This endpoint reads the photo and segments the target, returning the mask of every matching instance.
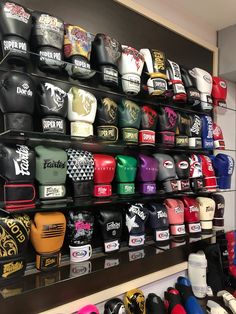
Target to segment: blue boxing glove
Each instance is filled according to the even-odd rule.
[[[212,150],[214,149],[213,130],[213,122],[211,117],[206,115],[204,115],[201,117],[202,125],[202,145],[203,149],[207,149]]]
[[[230,155],[220,153],[215,156],[211,156],[212,163],[214,168],[217,179],[217,181],[219,189],[230,189],[231,187],[231,179],[234,169],[234,160]]]
[[[187,314],[204,314],[204,313],[200,305],[197,300],[192,291],[191,284],[188,278],[184,277],[178,277],[177,282],[175,286],[178,291],[179,291]]]

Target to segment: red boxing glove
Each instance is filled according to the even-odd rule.
[[[99,197],[107,197],[112,195],[112,190],[111,183],[114,177],[116,165],[115,158],[111,156],[107,155],[99,154],[94,154],[94,169],[95,167],[94,174],[94,196]]]
[[[225,108],[227,107],[226,103],[227,91],[227,84],[225,80],[219,77],[212,77],[213,80],[212,93],[213,102],[214,106],[217,106]]]
[[[216,192],[217,182],[214,170],[212,164],[211,159],[207,156],[203,155],[199,155],[200,158],[202,163],[202,172],[203,172],[205,188],[209,191]]]
[[[171,287],[165,292],[164,297],[165,298],[164,303],[168,314],[187,314],[183,306],[182,307],[181,297],[178,290]]]
[[[157,112],[148,106],[144,105],[146,106],[142,106],[141,111],[141,124],[139,134],[139,141],[140,145],[155,145],[155,134],[157,122],[158,115],[157,117]]]
[[[184,216],[184,205],[182,201],[177,199],[169,199],[171,198],[164,200],[164,205],[166,206],[167,210],[168,218],[170,226],[170,231],[171,235],[176,236],[183,236],[185,235]]]
[[[95,306],[91,304],[89,305],[87,305],[82,308],[78,310],[76,314],[99,314],[99,312],[96,306]]]
[[[182,199],[184,206],[184,218],[186,226],[186,231],[191,235],[198,235],[201,231],[200,216],[198,202],[193,198],[184,196]]]
[[[225,144],[222,131],[220,127],[215,123],[213,123],[213,131],[214,147],[216,149],[220,149],[224,150],[225,148]]]

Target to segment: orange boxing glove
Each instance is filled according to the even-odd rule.
[[[59,266],[61,257],[60,250],[63,244],[64,239],[65,235],[66,225],[66,220],[64,214],[57,212],[49,212],[45,213],[36,213],[34,217],[34,221],[32,221],[31,226],[30,238],[33,246],[36,252],[36,268],[40,270],[48,270]]]

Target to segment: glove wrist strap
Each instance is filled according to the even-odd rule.
[[[169,229],[167,228],[168,229],[161,230],[157,229],[156,231],[155,229],[155,241],[161,245],[165,245],[169,240],[170,235],[169,233]]]
[[[117,193],[120,194],[134,194],[135,192],[135,186],[133,182],[131,183],[118,183],[117,186]]]
[[[62,198],[65,196],[66,192],[65,186],[63,185],[55,185],[51,184],[53,185],[40,185],[39,188],[39,195],[41,199],[53,199]]]
[[[91,258],[92,252],[92,248],[90,244],[86,244],[88,245],[78,246],[69,246],[70,250],[70,258],[71,262],[76,262],[74,263],[85,261]]]
[[[198,177],[200,178],[190,178],[190,183],[191,187],[194,191],[198,191],[203,189],[204,187],[204,181],[202,177]]]
[[[177,135],[175,139],[176,146],[185,146],[183,147],[189,146],[189,139],[187,135]]]
[[[211,233],[212,231],[212,220],[201,220],[201,224],[202,232],[207,233]]]
[[[187,223],[186,228],[188,233],[193,234],[197,234],[201,232],[201,226],[200,222],[192,222],[190,223],[191,222]]]
[[[105,253],[113,252],[119,250],[120,244],[118,239],[114,240],[106,241],[104,243],[104,247]]]
[[[19,256],[15,256],[11,257],[9,256],[5,258],[2,258],[0,262],[0,280],[3,279],[15,278],[14,277],[25,275],[24,274],[26,266],[26,262],[25,258],[21,255],[17,255]]]
[[[214,176],[210,177],[206,177],[204,178],[205,188],[209,191],[216,191],[217,183],[216,177]]]
[[[59,252],[54,252],[56,253],[40,254],[36,254],[36,267],[37,269],[45,271],[50,270],[59,266],[60,265],[61,257],[61,253]]]
[[[92,123],[81,121],[74,121],[70,123],[71,135],[71,136],[86,137],[93,135],[93,127]]]
[[[202,142],[201,137],[190,137],[189,140],[189,147],[192,148],[202,148]]]
[[[190,183],[189,179],[180,179],[182,180],[177,180],[178,188],[179,191],[186,191],[190,190]]]
[[[31,207],[29,208],[35,207],[34,201],[35,199],[35,188],[33,184],[10,184],[8,183],[4,185],[4,199],[6,206],[6,208],[10,208],[12,209],[20,207]]]
[[[142,182],[144,183],[139,183],[139,192],[143,194],[155,194],[156,192],[156,183],[154,182]]]
[[[166,192],[177,192],[178,190],[178,184],[176,179],[171,179],[163,182],[163,187]]]
[[[97,132],[98,136],[104,140],[114,141],[118,140],[118,132],[119,132],[117,127],[116,126],[108,125],[104,125],[102,126],[98,126],[97,128]]]
[[[141,80],[139,75],[137,74],[130,73],[122,75],[122,87],[124,92],[128,94],[135,95],[139,93],[140,89],[140,80]]]
[[[158,143],[170,146],[174,146],[175,142],[175,133],[170,131],[162,131],[157,133],[157,141]]]
[[[142,145],[155,145],[155,132],[152,130],[140,130],[139,133],[139,143]]]
[[[176,236],[181,235],[185,235],[185,228],[184,224],[172,224],[174,225],[170,225],[170,227],[171,235],[175,235]]]
[[[93,182],[91,181],[81,181],[77,182],[73,182],[74,191],[74,195],[75,199],[77,197],[91,196],[93,193]]]
[[[224,218],[223,217],[219,218],[214,217],[213,222],[214,229],[220,228],[224,227]]]
[[[112,195],[112,189],[111,184],[97,184],[99,185],[94,185],[94,196],[99,197],[108,197]]]
[[[140,246],[144,245],[145,240],[145,236],[144,234],[140,235],[131,235],[130,233],[129,238],[129,246],[133,247],[134,246]]]
[[[56,133],[65,134],[66,132],[66,124],[64,119],[57,116],[49,116],[42,119],[42,128],[44,133]]]
[[[122,134],[122,138],[125,142],[138,143],[138,130],[134,128],[128,127],[126,128],[122,128],[121,130]]]
[[[147,83],[148,91],[150,95],[162,95],[167,89],[167,80],[166,82],[167,76],[162,74],[161,75],[163,76],[160,76],[160,73],[151,73],[150,76],[152,76],[148,79]]]

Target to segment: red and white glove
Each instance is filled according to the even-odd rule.
[[[221,107],[226,108],[227,87],[227,84],[225,80],[220,77],[213,77],[212,95],[213,101],[214,106],[218,106]]]
[[[187,233],[185,232],[184,219],[184,205],[182,201],[177,199],[169,199],[171,198],[164,200],[164,205],[166,206],[167,210],[168,217],[170,228],[170,232],[172,236],[183,236]]]
[[[220,127],[215,123],[213,123],[213,132],[214,148],[216,149],[220,149],[224,150],[225,148],[225,144],[222,131]]]
[[[184,196],[182,199],[184,206],[184,217],[186,228],[186,232],[190,234],[191,235],[196,235],[200,233],[201,232],[200,215],[198,203],[196,200],[196,199],[190,197]]]
[[[205,188],[209,191],[215,192],[217,187],[217,182],[214,170],[211,159],[207,156],[203,155],[199,155],[200,158],[202,163],[202,172],[203,172]]]

